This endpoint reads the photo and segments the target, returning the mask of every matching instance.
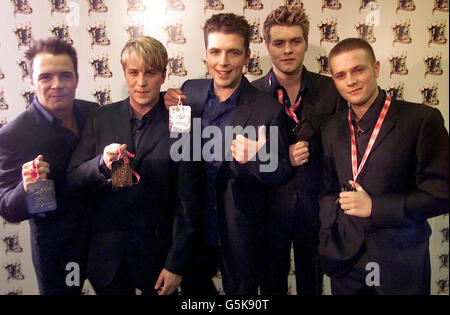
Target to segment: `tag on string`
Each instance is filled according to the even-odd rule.
[[[183,105],[181,101],[181,95],[178,98],[178,105],[169,107],[169,132],[180,132],[185,133],[190,132],[191,128],[191,106]]]

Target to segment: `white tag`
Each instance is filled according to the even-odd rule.
[[[191,107],[184,105],[178,105],[169,107],[169,132],[180,132],[184,133],[186,132],[190,132],[191,128]]]

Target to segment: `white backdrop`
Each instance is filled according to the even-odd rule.
[[[321,0],[140,0],[2,0],[0,4],[0,28],[3,32],[0,36],[0,125],[7,123],[25,109],[28,103],[27,98],[31,92],[22,66],[23,54],[30,40],[52,36],[59,36],[71,41],[78,51],[80,80],[76,97],[100,102],[105,105],[128,96],[119,59],[121,48],[130,37],[145,34],[157,38],[166,45],[171,59],[167,79],[162,89],[177,87],[187,79],[205,77],[207,72],[204,62],[203,24],[213,13],[230,12],[245,15],[254,30],[254,37],[251,45],[252,59],[245,71],[249,80],[257,79],[270,69],[271,63],[261,39],[262,25],[268,13],[274,8],[287,2],[297,5],[303,5],[310,17],[309,49],[304,64],[312,71],[326,73],[328,53],[338,39],[350,37],[362,37],[371,42],[381,63],[380,84],[382,88],[389,90],[392,95],[409,101],[422,102],[440,109],[445,119],[447,130],[449,121],[449,95],[448,91],[449,65],[449,46],[448,42],[449,6],[448,0]],[[37,294],[37,287],[30,255],[28,223],[13,225],[0,220],[0,294]],[[432,263],[432,294],[448,294],[448,215],[429,220],[433,230],[430,244]],[[290,293],[295,294],[294,269],[289,280]],[[214,280],[220,290],[220,275]],[[86,294],[93,294],[92,289],[86,286]],[[329,293],[328,280],[324,292]]]

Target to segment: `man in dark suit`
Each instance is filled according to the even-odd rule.
[[[204,29],[207,65],[212,79],[186,81],[181,87],[185,104],[191,105],[193,118],[201,118],[201,127],[202,139],[196,139],[195,120],[191,143],[201,140],[201,146],[194,148],[193,156],[197,153],[202,155],[196,178],[197,183],[179,188],[188,191],[197,188],[197,194],[189,194],[194,198],[200,198],[200,201],[184,200],[192,204],[200,204],[203,209],[203,239],[206,247],[205,252],[218,250],[218,264],[221,271],[224,289],[227,294],[256,294],[267,272],[267,234],[268,220],[267,197],[270,185],[282,184],[289,179],[290,169],[288,158],[283,109],[279,103],[252,87],[242,73],[242,68],[248,63],[250,55],[249,44],[249,26],[244,17],[231,14],[213,15],[206,23]],[[206,273],[206,266],[195,280],[208,282],[217,269],[217,264],[213,264],[212,273]],[[270,164],[275,167],[270,170],[264,170],[264,160],[260,155],[270,147]],[[233,139],[229,139],[226,128],[245,128]],[[170,105],[176,101],[177,91],[171,90],[165,103]],[[213,158],[207,158],[210,152]]]
[[[303,8],[296,6],[280,6],[271,12],[265,20],[263,31],[266,47],[272,61],[273,67],[264,77],[252,82],[252,85],[267,93],[285,106],[287,115],[287,133],[289,141],[289,152],[290,162],[293,168],[293,176],[287,184],[272,188],[269,195],[270,207],[270,274],[262,289],[262,293],[284,295],[288,293],[288,276],[290,269],[291,244],[293,243],[297,294],[312,295],[320,295],[322,291],[323,273],[320,267],[317,250],[319,227],[319,191],[322,186],[321,182],[322,156],[321,133],[326,119],[343,107],[344,103],[335,87],[331,78],[308,71],[303,65],[304,57],[308,47],[309,20]],[[293,129],[299,125],[310,126],[313,133],[310,137],[297,137]]]
[[[324,270],[331,278],[332,294],[430,294],[430,271],[429,238],[431,231],[426,219],[448,212],[449,191],[448,146],[448,136],[441,113],[436,109],[421,104],[392,100],[376,85],[381,64],[376,60],[372,47],[365,40],[350,38],[337,44],[329,54],[330,67],[335,84],[341,95],[348,101],[350,108],[335,115],[327,124],[323,133],[324,157],[324,194],[320,202],[320,213],[321,225],[319,250]]]
[[[81,197],[69,189],[66,178],[66,169],[84,126],[88,112],[99,105],[95,103],[74,99],[78,81],[77,62],[77,54],[72,46],[59,39],[50,38],[34,42],[25,54],[31,74],[30,83],[36,95],[30,108],[0,129],[0,215],[10,222],[29,220],[32,259],[36,274],[40,294],[81,294],[84,267],[83,248],[86,235],[83,229],[84,215]],[[27,202],[28,185],[37,180],[54,180],[57,209],[50,212],[31,214]],[[73,262],[78,264],[80,278],[74,279],[79,285],[71,286],[66,285],[66,265]]]
[[[163,105],[163,94],[160,89],[165,80],[168,59],[165,47],[156,39],[147,36],[128,41],[122,51],[121,60],[130,98],[102,107],[93,113],[92,117],[88,120],[81,140],[72,157],[69,172],[69,181],[77,187],[82,188],[89,193],[91,226],[88,262],[88,276],[97,294],[130,295],[134,294],[137,287],[144,295],[171,294],[179,287],[187,262],[185,248],[190,233],[186,211],[177,212],[175,208],[177,180],[177,165],[170,157],[170,143],[168,119],[168,112]],[[117,174],[123,173],[128,174],[133,170],[136,177],[130,187],[119,188],[112,185],[111,180],[115,175],[112,171],[112,164],[120,159],[121,167]]]

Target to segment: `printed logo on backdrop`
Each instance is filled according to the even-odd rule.
[[[4,79],[5,78],[5,74],[3,72],[1,68],[0,69],[0,80]]]
[[[5,292],[5,295],[22,295],[23,293],[23,289],[21,288],[17,288],[13,289],[10,289]]]
[[[444,268],[449,268],[449,254],[447,253],[443,253],[439,256],[438,256],[440,263],[439,271]]]
[[[170,76],[178,76],[182,77],[187,76],[187,72],[185,68],[184,61],[184,57],[182,53],[178,53],[177,57],[172,57],[168,59],[169,71],[168,76],[170,80]]]
[[[445,242],[449,242],[449,228],[447,227],[445,227],[440,230],[440,231],[442,235],[441,244]]]
[[[432,12],[433,16],[435,11],[442,12],[449,12],[449,0],[434,0],[434,6]]]
[[[17,232],[15,232],[11,234],[6,236],[3,236],[2,239],[5,245],[5,254],[12,253],[21,253],[23,250],[19,243],[19,237]]]
[[[0,128],[7,124],[7,118],[4,116],[0,116]]]
[[[330,75],[331,73],[330,69],[329,68],[329,63],[328,56],[326,55],[322,55],[322,54],[318,56],[317,55],[316,59],[318,63],[319,67],[319,73],[322,74]]]
[[[222,2],[222,0],[204,0],[204,12],[205,14],[207,9],[218,11],[224,10],[224,5]]]
[[[29,1],[27,0],[11,0],[12,3],[14,7],[14,11],[13,13],[15,17],[17,13],[22,14],[31,14],[33,11],[29,4]]]
[[[28,66],[27,62],[23,60],[20,60],[16,63],[18,63],[22,78],[22,80],[29,77],[30,73],[29,74]]]
[[[339,38],[337,30],[337,20],[338,19],[334,18],[330,21],[326,20],[326,22],[320,22],[323,24],[318,25],[318,27],[320,31],[321,37],[320,41],[320,45],[322,45],[322,42],[336,43],[339,42]]]
[[[398,11],[403,10],[401,11],[406,11],[410,12],[415,11],[416,6],[415,5],[413,0],[397,0],[397,5],[396,14],[398,14]]]
[[[166,32],[168,38],[167,42],[167,46],[169,43],[174,44],[185,44],[186,42],[186,37],[185,39],[183,32],[182,25],[181,23],[177,23],[175,24],[169,25],[164,28]]]
[[[248,74],[254,76],[258,76],[262,75],[262,71],[260,61],[259,51],[257,54],[252,54],[247,65],[245,67],[244,74]]]
[[[302,8],[304,7],[302,6],[304,6],[302,1],[300,0],[285,0],[285,5],[292,6],[298,6]]]
[[[87,0],[89,6],[88,13],[89,17],[91,12],[98,13],[104,13],[108,12],[108,8],[105,4],[103,0]]]
[[[438,92],[438,85],[439,84],[435,83],[431,85],[421,88],[420,91],[422,95],[422,103],[431,106],[435,106],[439,105]]]
[[[100,106],[104,106],[112,103],[111,90],[109,86],[103,89],[99,90],[95,90],[92,94],[94,97],[96,101]]]
[[[32,104],[33,100],[35,96],[35,93],[29,90],[25,90],[25,91],[21,93],[22,96],[25,102],[25,109],[28,109]]]
[[[144,27],[143,25],[139,23],[140,24],[128,25],[125,29],[128,34],[129,38],[130,39],[136,39],[140,37],[144,36]]]
[[[400,55],[390,57],[389,59],[391,67],[390,74],[391,78],[393,74],[398,75],[407,75],[409,72],[407,68],[407,56],[406,52],[405,52]]]
[[[445,33],[446,23],[447,22],[443,21],[441,23],[437,24],[433,24],[428,27],[429,33],[429,39],[428,46],[429,48],[431,43],[437,44],[441,44],[442,45],[447,43],[447,38],[446,40]]]
[[[437,294],[448,294],[449,292],[449,279],[447,278],[445,279],[441,279],[437,281],[436,282],[438,287],[438,291]]]
[[[9,282],[11,280],[22,280],[25,278],[23,274],[21,269],[21,265],[20,260],[16,260],[5,264],[4,267],[7,273],[7,282]]]
[[[30,45],[33,40],[32,29],[31,25],[28,24],[28,25],[16,27],[12,30],[15,34],[18,41],[18,48],[22,47],[26,47]]]
[[[374,25],[358,23],[360,24],[356,25],[355,26],[355,27],[358,33],[358,37],[370,43],[375,43],[376,41],[376,39],[374,35]]]
[[[4,95],[4,90],[2,89],[4,88],[0,89],[0,110],[8,110],[9,106],[6,102]]]
[[[71,38],[68,25],[62,24],[64,25],[57,25],[50,28],[51,33],[56,37],[62,40],[71,45],[73,45],[73,41]]]
[[[108,46],[110,45],[110,41],[107,36],[105,22],[104,22],[89,27],[87,30],[89,33],[91,37],[91,47],[92,49],[94,45],[104,46]]]
[[[260,23],[259,19],[256,19],[250,26],[250,42],[256,44],[262,43],[263,42],[263,38],[261,34],[260,27]]]
[[[207,78],[209,74],[209,70],[208,65],[206,59],[202,58],[201,60],[204,66],[205,70],[205,78]]]
[[[102,56],[102,57],[90,60],[90,63],[94,71],[94,81],[95,81],[97,77],[104,78],[111,78],[114,74],[110,71],[109,62],[108,56]]]
[[[182,0],[166,0],[166,12],[169,10],[177,11],[181,11],[185,10],[185,6]]]
[[[395,23],[392,27],[394,35],[393,46],[397,43],[406,44],[410,44],[412,41],[410,29],[410,20],[408,20],[404,22],[400,22],[399,24]]]
[[[322,0],[322,13],[324,9],[339,10],[342,8],[342,5],[339,0]]]
[[[144,12],[146,11],[146,7],[142,0],[127,0],[127,16],[129,12],[129,11],[140,12]]]
[[[443,74],[442,65],[442,51],[431,56],[427,56],[427,58],[424,58],[425,66],[426,67],[425,74],[425,79],[427,75],[435,75],[439,76]]]
[[[366,11],[366,10],[370,11],[374,11],[379,9],[379,6],[376,0],[360,0],[359,14],[362,11]]]
[[[402,82],[387,89],[387,92],[391,99],[395,100],[404,101],[404,83]]]
[[[261,0],[243,0],[243,11],[245,14],[245,10],[261,10],[265,7],[264,6]]]
[[[67,4],[67,1],[65,0],[49,0],[51,8],[51,16],[52,14],[52,17],[54,12],[61,13],[68,13],[70,12],[70,8]]]

